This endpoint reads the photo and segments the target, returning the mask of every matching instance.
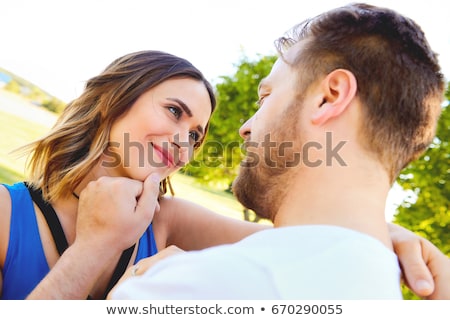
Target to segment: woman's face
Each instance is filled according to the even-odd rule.
[[[114,122],[110,134],[110,148],[105,152],[102,163],[103,168],[112,176],[123,176],[143,181],[150,173],[158,172],[162,179],[185,165],[192,158],[194,144],[200,140],[205,133],[205,129],[211,115],[211,104],[209,94],[203,82],[187,78],[181,79],[171,79],[164,82],[142,94],[125,114]]]

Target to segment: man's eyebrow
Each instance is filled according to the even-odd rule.
[[[168,97],[167,99],[171,101],[177,102],[181,107],[186,114],[190,117],[194,116],[193,115],[191,109],[181,100],[177,98],[172,98]],[[202,126],[198,125],[197,128],[197,129],[202,135],[204,132],[204,130]]]

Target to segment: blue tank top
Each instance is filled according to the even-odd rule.
[[[46,260],[40,236],[32,200],[27,188],[22,181],[13,185],[3,185],[8,189],[11,199],[11,217],[9,242],[4,266],[2,271],[3,277],[2,295],[0,299],[21,300],[26,298],[26,297],[46,275],[50,270]],[[151,223],[139,241],[135,263],[142,259],[153,255],[157,253],[156,244]]]

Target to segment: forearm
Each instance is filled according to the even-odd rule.
[[[168,218],[169,228],[167,245],[175,245],[185,250],[195,250],[227,243],[232,243],[240,240],[253,233],[270,227],[271,226],[248,222],[224,216],[216,213],[206,208],[183,199],[169,198],[161,202],[161,214]]]
[[[151,222],[157,203],[160,177],[156,174],[151,174],[144,183],[126,178],[120,177],[102,177],[89,183],[80,194],[79,200],[75,242],[67,249],[49,273],[39,284],[27,298],[32,299],[85,299],[107,267],[116,264],[122,251],[128,248],[137,241]]]
[[[48,300],[55,299],[59,300],[80,299],[86,299],[88,296],[93,286],[104,270],[113,260],[113,251],[93,249],[92,246],[80,245],[75,243],[67,249],[55,265],[47,275],[30,294],[26,299],[33,299]]]

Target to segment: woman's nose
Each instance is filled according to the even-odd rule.
[[[172,142],[171,142],[174,148],[174,155],[175,163],[181,165],[179,166],[183,166],[185,165],[189,162],[192,155],[193,150],[193,146],[190,142],[189,136],[189,132],[188,132],[184,134],[180,133],[177,133],[173,138]]]

